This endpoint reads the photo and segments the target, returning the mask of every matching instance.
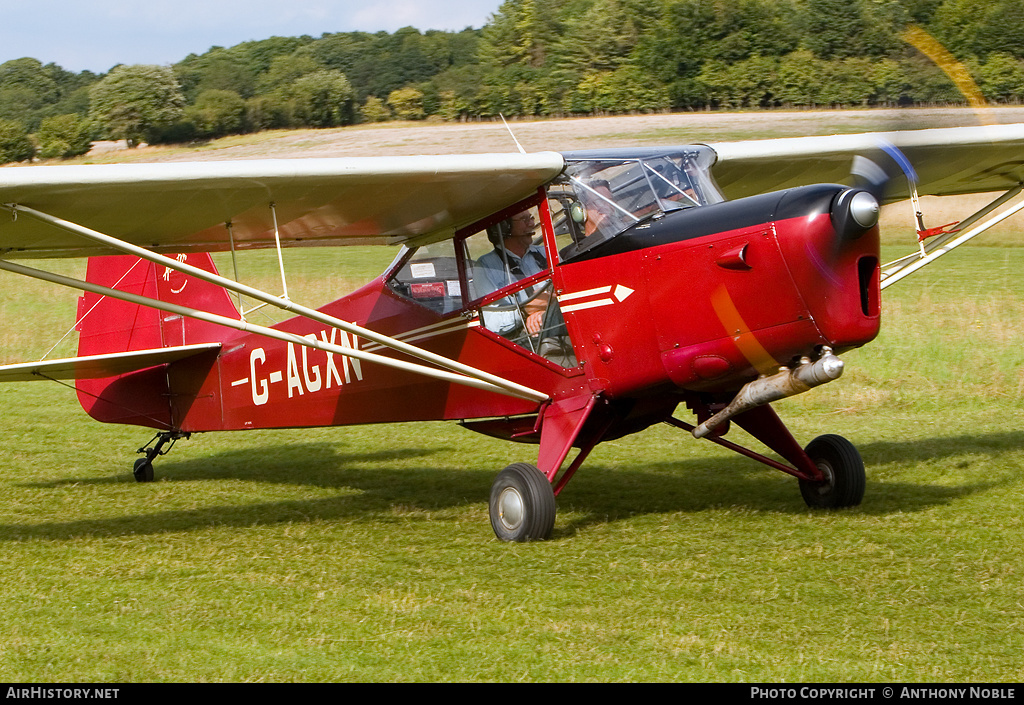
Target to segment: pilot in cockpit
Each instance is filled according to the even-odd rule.
[[[548,266],[547,258],[543,247],[533,243],[536,229],[536,222],[531,211],[525,210],[489,229],[487,235],[494,249],[477,259],[475,269],[480,295],[484,295],[546,270]],[[530,335],[536,335],[541,329],[549,298],[546,292],[535,295],[531,287],[516,295],[516,301],[509,301],[508,304],[521,303],[525,322],[516,310],[491,313],[487,327],[504,335],[523,324]],[[500,323],[496,321],[501,313],[506,314]]]
[[[563,367],[572,367],[578,364],[561,313],[550,292],[551,279],[524,288],[481,309],[484,327],[520,344]],[[548,263],[544,246],[533,242],[537,225],[532,210],[526,210],[489,229],[486,234],[494,249],[479,258],[474,265],[475,282],[479,288],[477,295],[482,296],[547,270]]]

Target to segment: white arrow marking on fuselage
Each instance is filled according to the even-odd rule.
[[[619,283],[612,292],[611,285],[563,295],[556,298],[560,303],[587,297],[588,296],[612,293],[612,298],[604,298],[583,302],[562,307],[563,313],[609,305],[623,301],[632,294],[634,290]]]

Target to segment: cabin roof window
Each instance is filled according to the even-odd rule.
[[[565,154],[567,169],[548,189],[549,198],[560,202],[561,221],[555,223],[557,234],[570,233],[575,244],[575,251],[582,252],[642,222],[674,211],[717,203],[725,200],[711,177],[709,169],[714,160],[714,152],[706,147],[695,146],[666,151],[616,150],[577,152]]]

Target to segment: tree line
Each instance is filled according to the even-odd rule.
[[[967,99],[941,69],[901,37],[909,26],[921,27],[938,41],[968,70],[987,102],[1020,103],[1024,98],[1024,0],[505,0],[482,28],[450,32],[404,28],[392,33],[350,32],[252,41],[190,55],[172,66],[116,66],[107,74],[74,73],[29,57],[0,64],[0,162],[83,154],[96,138],[127,139],[129,144],[191,141],[275,128],[326,127],[391,120],[468,120],[507,116],[573,116],[729,108],[879,106],[961,104]]]

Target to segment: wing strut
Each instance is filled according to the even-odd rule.
[[[289,298],[285,274],[277,215],[276,204],[272,202],[270,206],[273,220],[273,224],[275,236],[275,243],[280,272],[282,283],[282,298],[287,301]]]
[[[230,220],[225,223],[225,227],[229,237],[230,249],[234,276],[236,281],[239,279],[236,252],[233,231],[233,224]],[[236,297],[237,307],[243,320],[245,319],[245,313],[242,306],[241,296],[238,292],[234,292]]]
[[[84,281],[6,261],[0,259],[0,269],[25,276],[129,302],[247,332],[327,352],[351,357],[479,389],[542,402],[548,398],[540,392],[523,387],[528,393],[511,391],[477,378],[386,357],[354,348],[331,344],[247,322],[121,291]]]
[[[539,402],[549,399],[547,394],[379,333],[306,307],[176,260],[161,255],[85,227],[18,204],[4,204],[13,214],[24,213],[57,227],[161,265],[255,299],[289,312],[345,331],[397,351],[437,365],[455,374],[352,349],[315,342],[268,328],[146,298],[128,299],[127,293],[108,289],[98,293],[234,328],[253,332],[310,347],[405,369],[441,379]],[[3,261],[1,269],[92,292],[96,285]]]
[[[958,231],[946,232],[935,238],[926,246],[922,243],[921,252],[916,252],[889,263],[884,267],[881,276],[881,288],[884,289],[909,275],[1024,209],[1024,200],[1005,211],[988,219],[976,227],[970,227],[1024,191],[1024,185],[1019,185],[1004,193],[960,223]]]

